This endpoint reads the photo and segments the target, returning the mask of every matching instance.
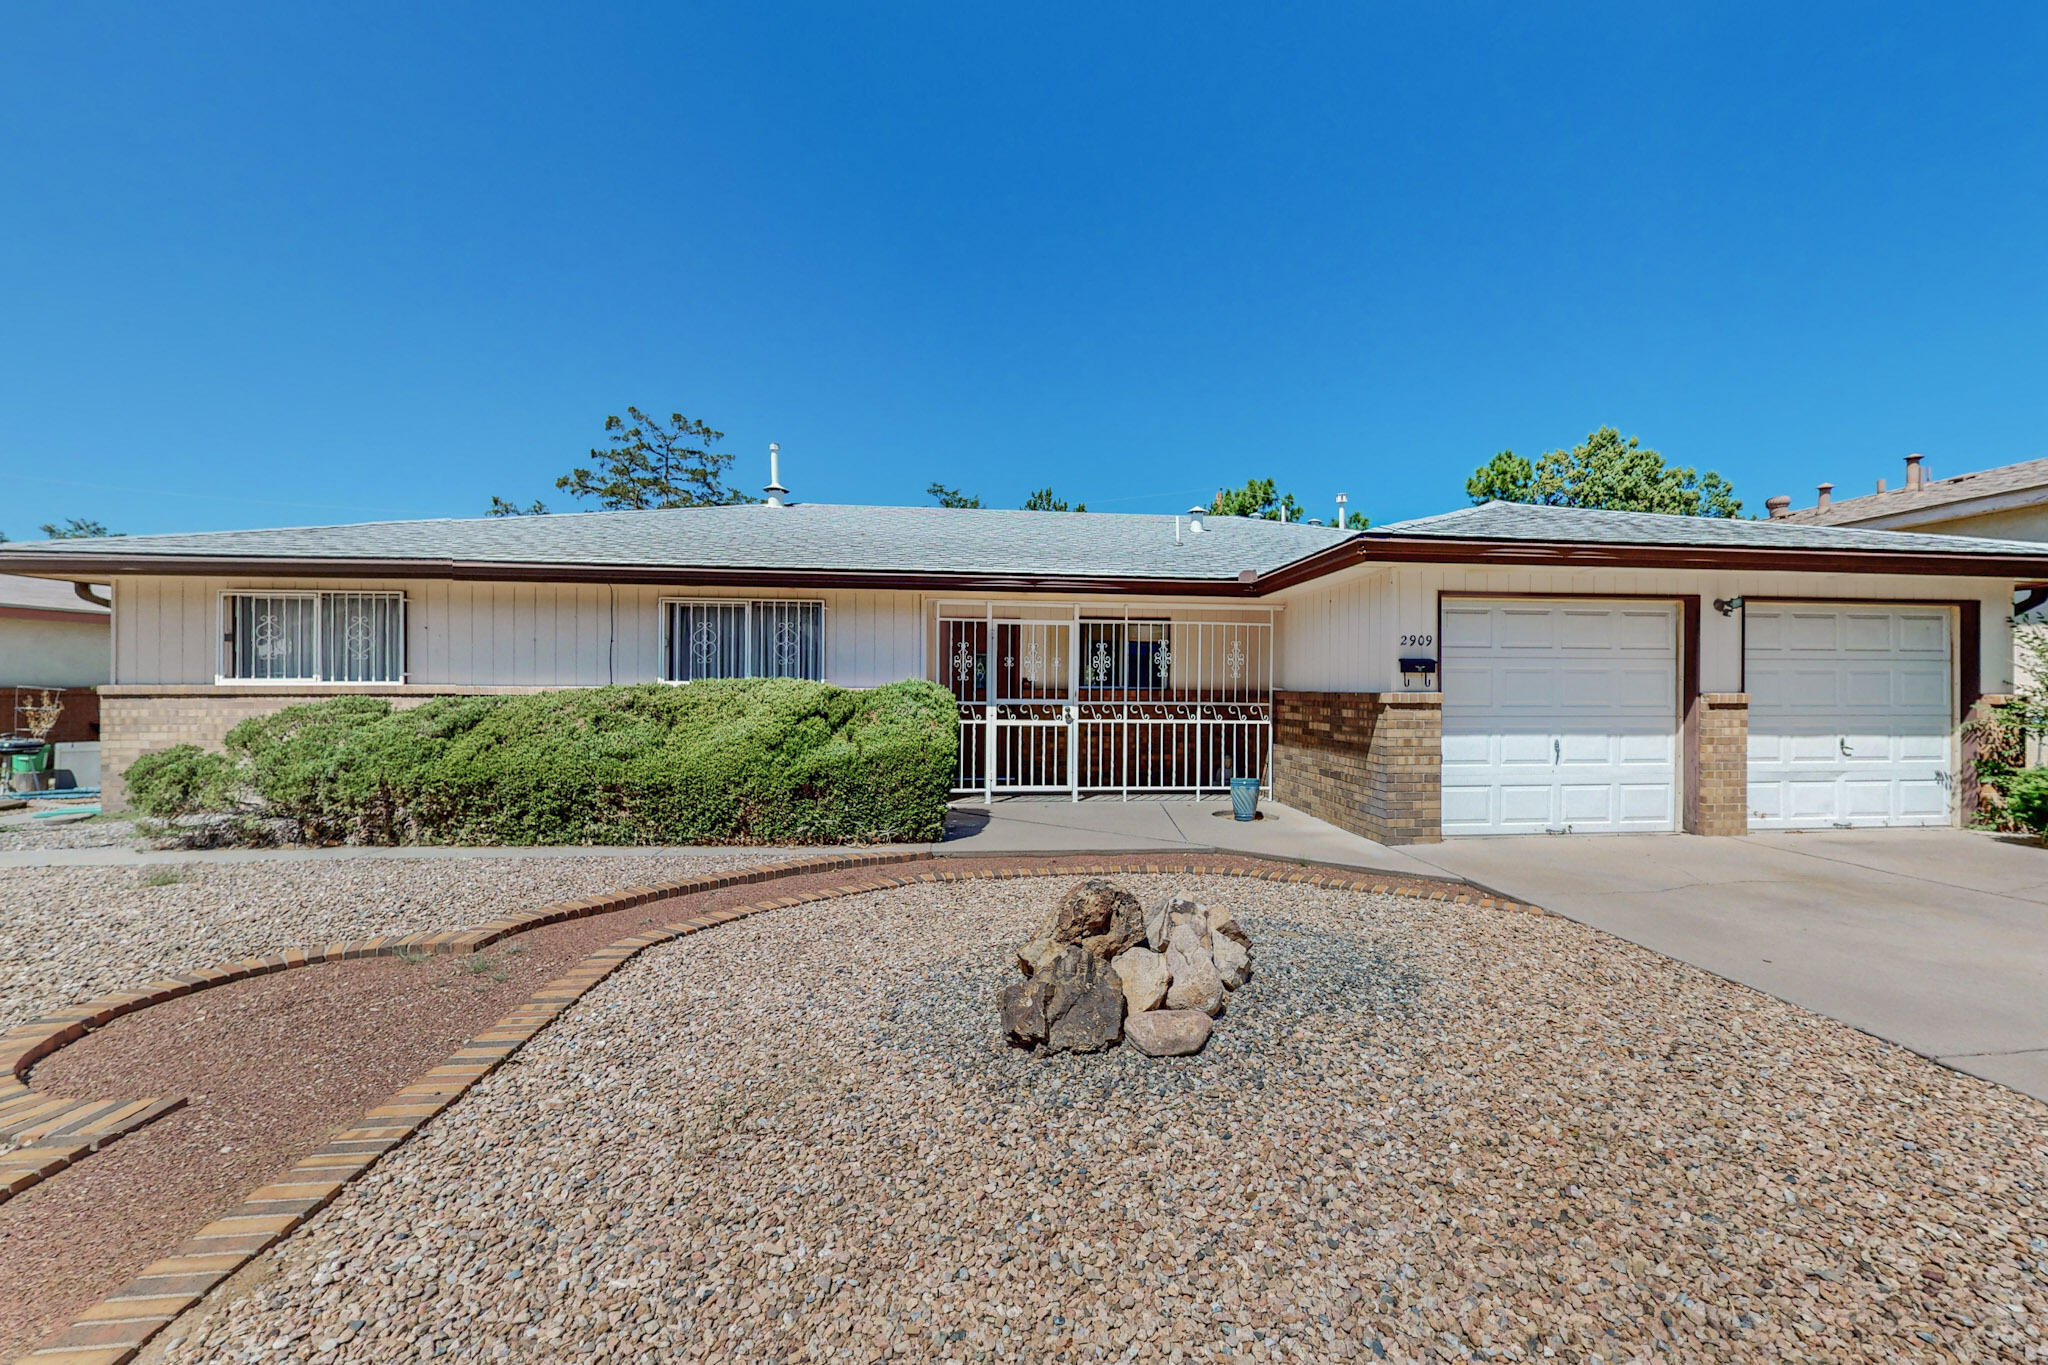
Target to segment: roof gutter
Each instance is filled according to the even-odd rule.
[[[1141,593],[1169,596],[1256,597],[1261,590],[1255,577],[1247,572],[1230,579],[1210,579],[888,571],[683,567],[613,564],[515,563],[445,559],[336,559],[125,554],[100,553],[82,557],[59,554],[0,554],[0,572],[98,582],[117,576],[190,576],[370,578],[422,578],[464,581],[513,581],[637,583],[658,585],[886,589],[992,592]]]
[[[1771,570],[1796,572],[1887,573],[1999,578],[2048,584],[2048,549],[2038,555],[1973,554],[1936,552],[1654,545],[1432,537],[1378,536],[1368,532],[1300,559],[1256,579],[1260,595],[1278,591],[1363,563],[1472,563],[1518,567],[1609,568],[1670,568],[1712,570]]]
[[[0,554],[0,571],[101,583],[116,575],[179,576],[378,578],[421,578],[466,581],[637,583],[650,585],[924,590],[958,592],[1143,593],[1160,596],[1258,598],[1359,565],[1379,563],[1464,563],[1522,567],[1742,570],[2006,578],[2024,586],[2048,585],[2048,554],[2019,555],[1648,545],[1383,535],[1363,532],[1266,573],[1241,572],[1235,579],[1210,579],[850,570],[672,567],[623,564],[516,563],[447,559],[343,559],[125,554]]]

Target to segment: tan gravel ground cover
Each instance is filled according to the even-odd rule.
[[[1258,944],[1257,971],[1199,1057],[1025,1056],[1000,1047],[992,1003],[1013,947],[1068,880],[968,883],[907,889],[777,912],[653,950],[612,979],[327,1211],[184,1319],[152,1350],[177,1361],[1123,1360],[2025,1360],[2048,1318],[2048,1107],[1567,921],[1245,881],[1125,878],[1145,896],[1180,887],[1234,908]]]
[[[430,860],[366,857],[301,861],[167,864],[142,868],[33,868],[0,872],[0,1030],[57,1007],[176,972],[341,939],[466,927],[505,913],[630,886],[649,885],[800,855],[744,850],[664,856],[523,857]]]

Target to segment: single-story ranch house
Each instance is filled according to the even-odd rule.
[[[1364,532],[1237,518],[785,504],[753,505],[81,540],[0,547],[0,570],[113,585],[113,682],[103,689],[102,732],[109,803],[119,804],[118,775],[139,753],[183,741],[216,744],[237,720],[293,702],[351,692],[395,698],[757,675],[815,678],[855,687],[921,677],[949,688],[960,706],[959,792],[972,795],[1220,790],[1233,775],[1259,775],[1280,801],[1386,843],[1514,832],[1697,831],[1940,824],[1965,820],[1975,800],[1964,720],[2009,690],[2014,597],[2048,598],[2048,546],[2019,542],[1810,525],[1490,504]]]

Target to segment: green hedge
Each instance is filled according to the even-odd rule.
[[[846,843],[937,840],[954,769],[958,719],[951,696],[932,683],[907,682],[861,691],[796,680],[744,680],[566,690],[524,696],[443,698],[402,710],[379,698],[350,697],[288,708],[244,722],[227,735],[224,757],[184,746],[140,759],[126,774],[131,804],[148,816],[167,817],[230,811],[296,821],[303,837],[321,841],[488,844]]]

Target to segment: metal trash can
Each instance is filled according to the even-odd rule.
[[[1235,777],[1230,780],[1230,788],[1234,818],[1241,822],[1248,822],[1257,818],[1257,809],[1261,786],[1260,779],[1255,777]]]

